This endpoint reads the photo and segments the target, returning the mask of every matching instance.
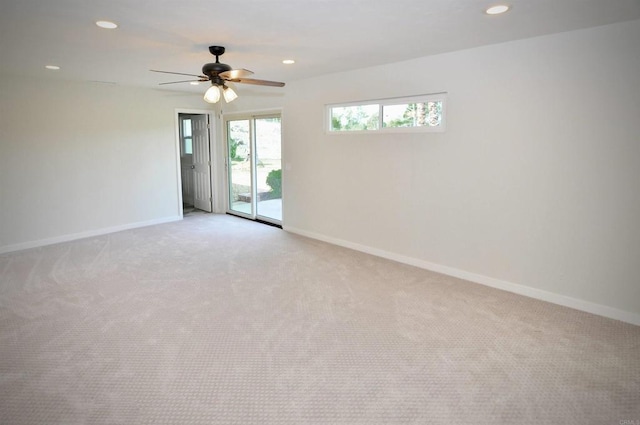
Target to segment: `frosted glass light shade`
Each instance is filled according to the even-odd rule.
[[[227,103],[231,102],[237,98],[238,96],[235,92],[234,90],[229,87],[225,86],[223,89],[223,94],[224,98]]]
[[[204,100],[209,103],[217,103],[220,99],[220,90],[217,85],[213,85],[205,92],[204,96]]]

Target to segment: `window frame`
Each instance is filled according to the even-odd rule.
[[[324,125],[325,133],[331,135],[377,134],[392,133],[441,133],[446,131],[446,116],[447,96],[446,92],[410,96],[379,99],[357,101],[353,102],[326,104],[325,109]],[[395,127],[384,127],[384,107],[402,104],[422,103],[438,101],[442,103],[442,108],[440,125],[436,126],[417,126]],[[369,130],[332,130],[332,112],[333,108],[360,106],[368,106],[370,105],[378,105],[378,128]]]
[[[189,126],[192,127],[191,120],[191,116],[186,115],[179,118],[179,133],[180,143],[181,157],[191,157],[193,154],[193,133],[190,137],[185,135],[184,126],[186,121],[190,122]],[[187,152],[187,139],[191,140],[191,152]]]

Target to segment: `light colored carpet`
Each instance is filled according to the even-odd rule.
[[[193,214],[181,221],[0,256],[0,424],[550,424],[618,424],[640,420],[640,327],[545,303],[286,233],[279,229],[224,215]]]

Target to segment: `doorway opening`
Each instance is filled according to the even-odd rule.
[[[279,113],[275,114],[234,116],[225,120],[227,156],[226,160],[228,176],[228,213],[274,225],[281,226],[282,220],[282,169],[281,146],[281,117]]]
[[[178,113],[178,125],[180,156],[180,168],[182,203],[182,213],[185,215],[196,210],[212,212],[211,165],[209,126],[209,114],[185,113]]]

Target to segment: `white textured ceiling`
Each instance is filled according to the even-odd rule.
[[[158,83],[175,79],[171,76],[148,72],[153,69],[199,74],[203,64],[214,60],[208,51],[208,45],[223,45],[228,51],[220,60],[236,68],[246,68],[255,72],[255,78],[288,82],[318,75],[366,67],[484,45],[630,20],[640,19],[640,0],[509,0],[512,11],[500,16],[489,16],[483,13],[486,6],[498,2],[491,0],[206,0],[0,0],[0,72],[42,78],[108,82],[124,85],[153,87],[171,90],[201,91],[205,88],[181,84],[159,87]],[[113,20],[121,26],[111,31],[100,29],[93,23],[100,19]],[[47,64],[60,65],[61,71],[48,71],[43,67]],[[285,66],[280,62],[286,58],[296,59],[296,65]]]

